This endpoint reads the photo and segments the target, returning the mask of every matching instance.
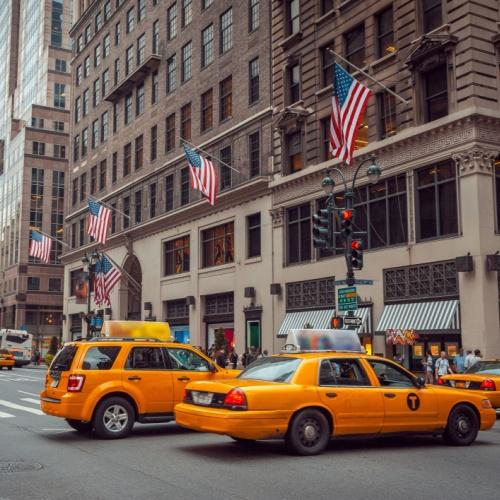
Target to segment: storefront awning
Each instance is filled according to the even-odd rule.
[[[376,329],[377,332],[384,332],[388,330],[413,330],[418,331],[441,330],[460,330],[459,305],[459,300],[449,300],[447,301],[421,302],[417,303],[391,304],[385,306],[383,312]]]

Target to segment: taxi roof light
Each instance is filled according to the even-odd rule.
[[[353,330],[335,329],[291,329],[288,334],[285,344],[281,351],[290,352],[312,352],[333,351],[354,352],[363,353],[364,351],[357,333]]]

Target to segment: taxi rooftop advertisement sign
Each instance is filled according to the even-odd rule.
[[[289,331],[283,351],[346,351],[363,352],[358,335],[354,331],[350,330],[318,329],[293,329]]]
[[[356,287],[347,287],[343,288],[337,288],[337,299],[338,311],[342,312],[345,311],[357,310],[358,306],[358,299]]]

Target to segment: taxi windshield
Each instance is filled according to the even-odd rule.
[[[468,369],[466,373],[475,373],[479,374],[486,373],[500,375],[500,361],[478,361]]]
[[[243,379],[248,379],[275,382],[289,382],[296,371],[301,361],[301,358],[285,357],[270,357],[259,359],[253,363],[245,370],[240,374],[238,378]]]

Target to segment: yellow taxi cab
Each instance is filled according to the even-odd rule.
[[[9,370],[12,370],[15,363],[14,355],[10,353],[9,350],[5,349],[0,349],[0,369],[4,369],[2,368],[5,367]]]
[[[493,407],[500,411],[500,360],[497,359],[493,360],[482,360],[477,362],[464,373],[460,374],[455,373],[438,378],[438,384],[456,388],[468,390],[487,398],[491,401]]]
[[[66,419],[70,426],[81,432],[94,430],[99,437],[107,439],[121,438],[129,434],[135,422],[146,423],[168,422],[174,420],[174,405],[182,400],[184,389],[188,382],[198,380],[212,381],[227,378],[233,378],[239,374],[240,370],[228,370],[217,366],[199,350],[189,345],[151,338],[128,337],[124,338],[99,338],[66,343],[54,358],[46,375],[45,387],[40,396],[41,408],[44,413]]]
[[[175,407],[175,417],[178,424],[194,430],[227,435],[238,441],[283,438],[291,451],[301,455],[312,455],[320,453],[326,448],[331,437],[401,433],[425,433],[442,435],[446,442],[456,445],[469,445],[475,440],[479,430],[487,430],[495,424],[496,416],[490,401],[484,396],[443,387],[425,385],[423,380],[392,361],[379,357],[364,354],[356,333],[346,330],[292,330],[281,354],[260,359],[252,364],[235,379],[231,380],[193,382],[187,385],[183,402]]]

